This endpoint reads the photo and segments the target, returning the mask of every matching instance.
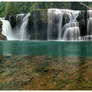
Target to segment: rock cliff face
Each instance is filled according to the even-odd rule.
[[[81,11],[81,12],[78,17],[77,19],[79,22],[80,34],[82,36],[88,35],[87,34],[87,22],[88,14],[87,16],[88,12],[86,11]]]
[[[2,22],[0,20],[0,40],[7,40],[7,38],[3,35],[2,34]]]

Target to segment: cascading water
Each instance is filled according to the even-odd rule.
[[[11,26],[9,21],[7,20],[0,19],[2,22],[3,24],[2,31],[3,29],[2,34],[7,37],[7,40],[11,40],[12,39],[14,34],[13,34]]]
[[[19,36],[21,40],[28,40],[29,39],[27,33],[26,28],[27,30],[26,26],[27,28],[28,18],[30,15],[30,13],[28,13],[23,19],[19,32]]]
[[[53,36],[54,38],[53,34],[54,30],[56,31],[55,34],[56,32],[58,36],[54,39],[58,40],[74,40],[78,38],[78,36],[80,36],[79,30],[78,25],[79,27],[77,20],[76,19],[78,15],[80,12],[81,11],[76,11],[64,9],[49,9],[48,12],[48,36],[49,34],[48,38],[49,40],[53,40]],[[63,20],[64,16],[66,18],[67,16],[67,21],[65,18],[64,22],[65,22],[63,26],[62,23],[63,25]]]
[[[87,35],[92,35],[92,18],[90,18],[88,19],[87,30],[88,30]]]
[[[26,14],[17,14],[15,18],[15,25],[12,26],[11,20],[10,19],[6,20],[2,18],[1,20],[3,24],[3,29],[2,34],[6,36],[8,40],[39,40],[62,40],[91,40],[92,38],[92,10],[87,10],[87,12],[79,11],[71,10],[67,9],[63,9],[51,8],[52,9],[48,9],[47,16],[47,21],[43,22],[43,18],[40,17],[42,17],[40,13],[39,12],[35,12],[31,14],[30,13]],[[45,25],[47,26],[44,26]]]
[[[64,37],[63,39],[65,33],[68,28],[73,28],[75,30],[73,27],[79,27],[79,23],[77,22],[72,22],[68,23],[63,26],[62,35],[61,36],[64,41]]]
[[[78,38],[80,35],[79,27],[71,27],[67,28],[67,29],[64,34],[63,39],[64,40],[78,40]]]
[[[16,15],[16,22],[17,22],[14,28],[13,29],[10,23],[8,20],[1,19],[1,20],[3,24],[2,31],[3,29],[2,34],[5,35],[7,38],[7,40],[28,40],[27,31],[26,33],[27,29],[26,26],[27,28],[28,18],[30,15],[30,13],[28,13],[25,17],[24,14],[20,14]]]

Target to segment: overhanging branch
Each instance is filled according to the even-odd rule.
[[[81,2],[79,2],[80,4],[90,10],[92,10],[92,8],[85,4]]]

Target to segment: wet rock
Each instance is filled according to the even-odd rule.
[[[16,15],[12,15],[10,16],[11,15],[7,16],[6,15],[5,20],[9,20],[10,23],[13,29],[16,25]]]
[[[81,11],[81,12],[78,17],[77,19],[79,22],[80,34],[82,36],[88,35],[87,34],[87,18],[88,14],[87,16],[87,11]]]
[[[63,17],[62,23],[62,27],[67,23],[69,23],[70,19],[68,14],[64,14]]]
[[[2,36],[2,22],[0,20],[0,40],[6,40],[6,38],[3,34]]]
[[[14,16],[10,16],[9,20],[12,27],[13,29],[16,25],[16,15]]]
[[[44,22],[42,18],[41,13],[40,11],[35,11],[31,12],[31,14],[29,18],[27,27],[28,29],[28,33],[31,34],[30,39],[32,39],[35,40],[33,39],[38,40],[46,40],[47,38],[47,22]]]

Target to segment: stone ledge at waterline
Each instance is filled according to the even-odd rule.
[[[7,40],[7,38],[3,35],[2,34],[2,22],[0,20],[0,40]]]

